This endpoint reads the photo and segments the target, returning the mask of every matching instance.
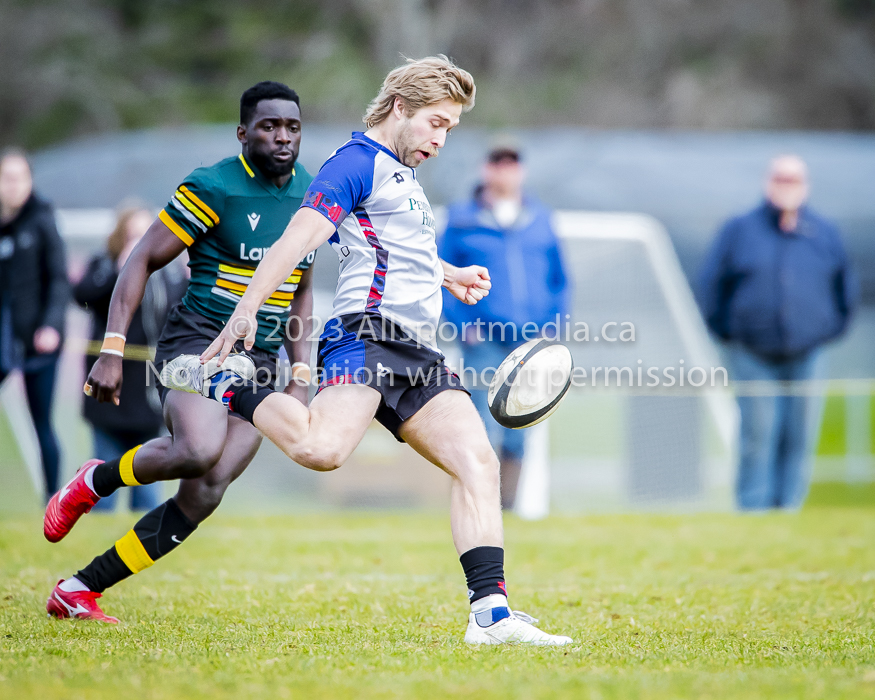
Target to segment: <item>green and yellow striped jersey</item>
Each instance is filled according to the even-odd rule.
[[[168,204],[159,214],[161,221],[188,246],[191,279],[183,303],[189,309],[224,325],[245,291],[260,260],[281,235],[301,203],[312,178],[299,164],[284,187],[278,189],[241,155],[193,171],[178,188]],[[302,274],[313,263],[315,252],[301,262],[291,275],[271,296],[259,310],[256,346],[270,352],[278,351],[284,334],[290,306]]]

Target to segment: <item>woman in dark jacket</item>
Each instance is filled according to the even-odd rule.
[[[34,194],[30,167],[23,152],[11,149],[0,156],[0,384],[15,368],[23,371],[27,398],[40,448],[47,498],[57,491],[60,456],[58,442],[51,423],[51,412],[58,361],[63,339],[65,311],[69,296],[64,244],[58,233],[51,206]]]
[[[107,461],[118,458],[128,450],[159,435],[164,424],[153,373],[149,386],[146,381],[148,368],[145,360],[151,359],[150,350],[154,348],[168,312],[182,297],[188,284],[182,265],[171,265],[151,275],[143,301],[132,322],[127,335],[126,358],[123,363],[123,382],[119,405],[83,400],[83,415],[93,428],[95,457]],[[132,249],[144,234],[154,218],[143,206],[131,205],[120,210],[115,228],[107,242],[107,251],[91,260],[83,277],[74,289],[75,300],[92,314],[91,345],[97,348],[86,355],[86,376],[95,362],[105,334],[110,301],[118,274]],[[161,495],[161,483],[131,488],[131,509],[136,510],[150,510],[157,506]],[[117,493],[101,500],[94,510],[111,510],[115,508]]]

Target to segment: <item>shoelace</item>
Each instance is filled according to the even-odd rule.
[[[172,371],[168,378],[175,386],[190,386],[200,392],[200,382],[196,381],[199,378],[197,372],[193,371],[187,364],[181,364]]]
[[[534,624],[540,620],[524,612],[511,610],[511,614],[519,620],[528,624]]]
[[[183,383],[193,388],[199,393],[202,391],[203,385],[204,375],[198,360],[196,358],[188,365],[183,365],[182,370],[185,378]],[[194,362],[199,363],[194,367]]]

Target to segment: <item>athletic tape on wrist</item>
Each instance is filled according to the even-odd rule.
[[[292,374],[292,380],[299,384],[309,384],[311,377],[311,370],[309,364],[302,362],[296,362],[291,366]]]
[[[108,332],[105,335],[103,343],[100,352],[103,354],[109,354],[123,357],[126,339],[124,335],[118,333]]]

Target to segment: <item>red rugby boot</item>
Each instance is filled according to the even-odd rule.
[[[73,618],[94,620],[112,624],[118,624],[119,620],[105,614],[97,604],[96,600],[102,594],[89,591],[66,592],[60,588],[61,580],[55,588],[47,601],[46,609],[49,614],[59,619]]]
[[[90,511],[100,498],[93,490],[90,485],[91,473],[96,466],[104,462],[101,460],[93,459],[86,462],[77,472],[73,479],[51,498],[47,506],[44,518],[44,535],[49,542],[58,542],[66,536],[81,516]]]

